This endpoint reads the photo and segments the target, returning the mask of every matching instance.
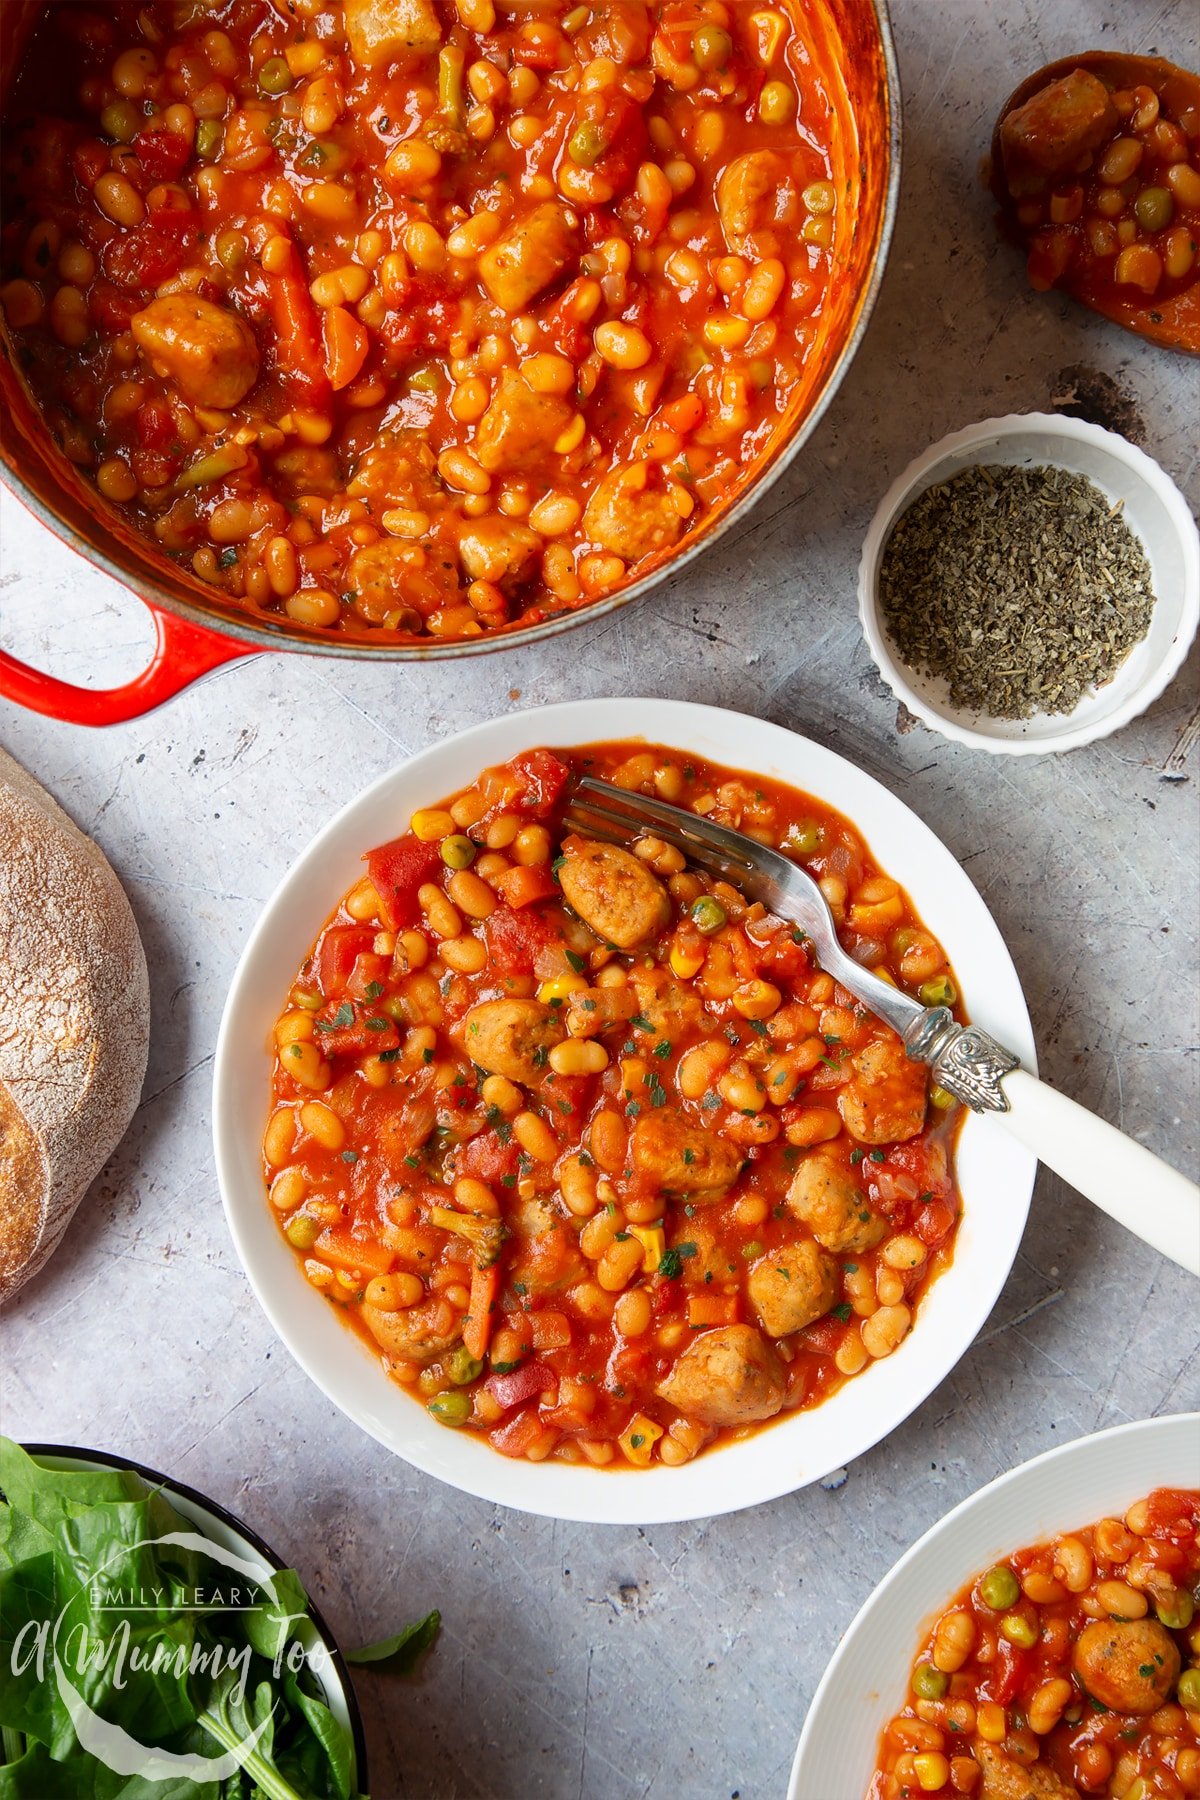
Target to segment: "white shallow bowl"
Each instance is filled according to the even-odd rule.
[[[787,782],[832,804],[854,822],[883,868],[902,883],[955,965],[972,1017],[1035,1068],[1030,1023],[1015,969],[992,918],[965,873],[927,827],[880,784],[828,750],[754,717],[677,701],[604,699],[547,707],[498,719],[442,741],[386,775],[344,809],[309,845],[269,901],[244,951],[227,1000],[216,1051],[213,1106],[217,1172],[229,1226],[254,1290],[285,1344],[325,1393],[366,1431],[417,1467],[481,1498],[547,1516],[595,1522],[651,1523],[711,1516],[777,1497],[818,1479],[871,1448],[919,1405],[962,1356],[987,1316],[1011,1267],[1024,1227],[1037,1162],[990,1121],[968,1116],[960,1141],[958,1174],[965,1205],[953,1263],[921,1305],[916,1328],[896,1353],[847,1384],[832,1400],[683,1466],[622,1471],[505,1459],[479,1436],[439,1426],[415,1398],[389,1379],[369,1349],[306,1280],[268,1205],[260,1172],[261,1140],[268,1113],[272,1027],[298,969],[336,902],[361,875],[363,853],[406,829],[413,809],[437,802],[523,749],[641,738]]]
[[[1071,749],[1111,734],[1144,712],[1178,673],[1200,622],[1200,536],[1186,500],[1163,468],[1121,436],[1090,423],[1057,414],[1032,413],[991,419],[944,437],[912,462],[885,493],[868,530],[860,561],[858,592],[861,623],[877,667],[896,696],[926,725],[957,742],[1001,754],[1030,754]],[[1070,713],[1037,714],[1026,720],[1003,720],[951,704],[946,680],[920,672],[900,659],[881,616],[878,590],[880,565],[894,524],[920,494],[969,467],[981,465],[1051,465],[1088,477],[1111,502],[1124,501],[1124,516],[1144,546],[1151,570],[1156,601],[1148,635],[1133,648],[1110,683],[1084,697]]]
[[[1064,1444],[1012,1470],[962,1502],[930,1530],[901,1558],[864,1604],[844,1636],[813,1698],[793,1763],[787,1800],[864,1800],[875,1767],[880,1735],[907,1698],[909,1673],[923,1638],[937,1615],[975,1574],[1023,1547],[1110,1516],[1121,1516],[1132,1502],[1159,1486],[1200,1488],[1200,1414],[1192,1413],[1134,1422]]]

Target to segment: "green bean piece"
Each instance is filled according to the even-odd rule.
[[[285,1235],[294,1247],[301,1250],[311,1249],[320,1235],[322,1228],[320,1222],[310,1214],[305,1212],[298,1212],[291,1217],[285,1226]]]
[[[954,1005],[958,997],[958,992],[955,984],[948,974],[942,974],[922,983],[918,990],[919,997],[923,1005],[928,1007],[945,1006],[950,1007]]]
[[[443,838],[440,847],[440,852],[443,863],[449,868],[456,871],[467,869],[475,859],[476,847],[467,835],[457,834]]]
[[[471,1414],[472,1406],[470,1398],[463,1392],[440,1393],[428,1403],[427,1410],[438,1422],[451,1427],[458,1427],[466,1423]]]
[[[920,1700],[935,1701],[944,1698],[949,1686],[949,1676],[929,1662],[918,1663],[913,1673],[912,1684],[914,1692]]]
[[[264,93],[275,96],[287,93],[293,85],[293,79],[286,60],[283,56],[273,56],[263,63],[258,74],[259,86]]]
[[[465,58],[463,50],[456,46],[448,46],[439,51],[438,70],[438,109],[444,120],[451,125],[460,129],[465,125],[466,112],[463,93],[463,77]]]
[[[933,1084],[930,1088],[928,1097],[931,1105],[940,1110],[947,1111],[956,1104],[956,1097],[938,1084]]]
[[[1174,198],[1169,189],[1159,186],[1152,186],[1141,190],[1134,202],[1134,213],[1143,230],[1153,233],[1166,229],[1171,223],[1174,215]]]
[[[992,1611],[1003,1611],[1014,1606],[1020,1595],[1019,1583],[1013,1571],[1005,1565],[997,1565],[985,1573],[979,1583],[980,1598]]]
[[[483,1362],[479,1359],[472,1357],[465,1347],[460,1345],[454,1348],[443,1360],[443,1366],[448,1377],[456,1386],[464,1386],[478,1378],[483,1369]]]
[[[181,473],[177,480],[177,486],[182,489],[203,486],[219,480],[246,467],[249,459],[245,450],[238,444],[226,444],[200,457]]]
[[[720,930],[727,923],[727,916],[724,908],[713,896],[701,896],[693,904],[691,911],[691,918],[697,929],[705,935],[710,935]]]

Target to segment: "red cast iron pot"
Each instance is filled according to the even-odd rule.
[[[788,465],[822,418],[861,340],[882,279],[897,206],[900,169],[900,99],[897,69],[884,0],[799,0],[825,68],[839,70],[845,93],[843,127],[833,142],[834,177],[847,198],[840,215],[852,223],[835,250],[838,278],[822,315],[821,331],[784,425],[739,494],[641,577],[612,595],[570,613],[466,640],[391,642],[317,632],[283,619],[268,619],[228,598],[216,600],[211,590],[130,528],[57,449],[17,368],[6,335],[0,329],[0,473],[24,504],[64,542],[143,599],[152,614],[157,638],[149,665],[131,682],[105,691],[80,688],[42,673],[0,650],[0,696],[47,715],[76,724],[106,725],[143,715],[222,663],[263,650],[302,651],[327,657],[410,662],[473,656],[533,643],[637,600],[669,573],[673,575],[734,524]],[[29,31],[45,5],[73,4],[76,0],[0,0],[0,95],[7,95]]]

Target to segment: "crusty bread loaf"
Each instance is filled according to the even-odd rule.
[[[12,1295],[53,1252],[82,1196],[124,1133],[138,1102],[148,1058],[149,992],[145,958],[128,900],[103,854],[29,775],[0,749],[0,1302]]]

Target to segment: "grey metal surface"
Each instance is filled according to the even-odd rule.
[[[339,1416],[278,1347],[234,1260],[214,1187],[208,1129],[210,1058],[224,992],[244,934],[297,848],[366,781],[435,737],[513,706],[609,692],[678,695],[755,711],[824,741],[880,777],[944,838],[981,888],[1006,935],[1027,990],[1045,1077],[1194,1174],[1197,1160],[1197,658],[1145,718],[1109,740],[1056,759],[994,759],[909,729],[870,667],[852,600],[858,546],[879,493],[910,456],[943,432],[986,415],[1044,406],[1077,385],[1161,460],[1197,503],[1196,370],[1024,285],[1019,259],[993,240],[990,203],[975,178],[996,105],[1035,64],[1098,42],[1200,64],[1194,0],[988,4],[986,0],[897,0],[895,23],[907,101],[904,199],[889,275],[863,351],[815,440],[740,532],[650,601],[534,652],[425,672],[264,658],[223,672],[147,721],[93,735],[0,708],[0,738],[99,840],[126,883],[146,941],[154,990],[154,1036],[146,1095],[132,1131],[46,1270],[0,1318],[0,1425],[12,1434],[113,1448],[171,1471],[241,1514],[301,1569],[345,1643],[381,1635],[435,1603],[446,1618],[441,1646],[414,1682],[362,1674],[376,1800],[780,1800],[805,1705],[842,1628],[899,1552],[956,1501],[1018,1460],[1099,1426],[1200,1405],[1195,1284],[1042,1172],[1022,1253],[992,1318],[958,1369],[900,1431],[849,1470],[845,1482],[707,1524],[647,1530],[563,1526],[493,1510],[408,1470]],[[0,599],[5,645],[75,680],[106,683],[136,670],[150,636],[136,603],[66,554],[4,498]]]

